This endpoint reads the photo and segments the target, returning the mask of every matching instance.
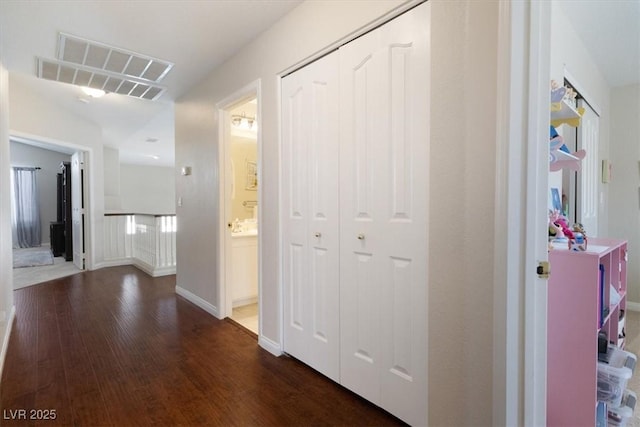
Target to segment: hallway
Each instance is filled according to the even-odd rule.
[[[274,356],[259,347],[254,337],[234,324],[216,319],[175,294],[175,276],[152,278],[134,267],[126,266],[81,273],[15,291],[16,318],[11,335],[0,390],[3,425],[32,425],[36,420],[25,421],[20,410],[26,410],[26,420],[31,415],[55,417],[48,425],[282,425],[400,425],[400,421],[291,358]]]

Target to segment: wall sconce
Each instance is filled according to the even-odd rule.
[[[247,116],[243,113],[240,115],[231,115],[231,122],[233,126],[241,129],[250,130],[256,130],[257,125],[255,117]]]

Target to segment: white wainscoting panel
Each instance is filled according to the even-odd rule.
[[[126,265],[134,265],[154,277],[176,273],[176,215],[164,215],[160,216],[136,214],[132,215],[105,215],[104,226],[104,242],[105,266]]]
[[[124,264],[130,264],[132,256],[132,237],[135,230],[135,220],[133,215],[109,215],[104,217],[104,258],[106,262],[112,265],[117,265],[116,263],[120,261]]]
[[[154,216],[136,215],[135,218],[135,233],[133,237],[133,256],[136,261],[151,268],[155,267],[156,255],[155,251],[156,247],[156,225]]]

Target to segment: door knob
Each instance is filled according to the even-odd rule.
[[[319,232],[315,232],[314,235],[316,238],[320,238],[322,234]]]
[[[233,226],[233,224],[232,223],[228,223],[228,228],[232,228]]]
[[[359,240],[363,240],[365,239],[365,235],[361,233],[357,235],[357,239]]]

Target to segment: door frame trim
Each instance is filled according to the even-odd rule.
[[[218,241],[218,318],[230,317],[232,308],[231,293],[227,286],[227,254],[231,249],[231,239],[227,230],[226,215],[229,204],[226,198],[226,189],[231,183],[227,168],[227,159],[229,155],[230,135],[230,110],[256,97],[256,114],[258,118],[262,117],[261,104],[261,80],[259,79],[248,84],[224,98],[216,104],[218,128],[218,167],[219,183],[218,194],[219,198],[218,221],[218,232],[220,237]],[[262,270],[262,252],[263,248],[262,215],[258,214],[258,222],[258,314],[259,340],[262,336]],[[257,175],[258,183],[262,183],[262,166],[263,162],[262,141],[262,127],[259,123],[257,134]],[[263,185],[258,185],[257,194],[258,207],[262,199]]]
[[[535,275],[536,262],[547,260],[545,243],[541,249],[541,239],[546,240],[546,219],[545,211],[548,189],[548,146],[538,142],[548,139],[550,59],[550,5],[528,0],[524,2],[500,2],[499,11],[498,56],[498,92],[496,161],[497,171],[496,175],[494,277],[494,323],[493,414],[494,424],[533,426],[546,424],[546,282]]]

